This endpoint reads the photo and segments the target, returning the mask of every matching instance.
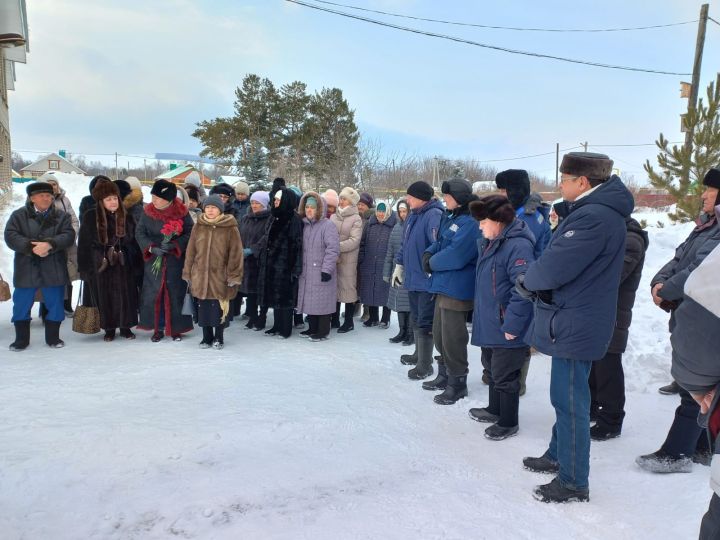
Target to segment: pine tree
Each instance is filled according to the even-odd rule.
[[[250,185],[251,189],[255,186],[267,184],[268,178],[268,161],[266,152],[259,140],[256,139],[252,144],[252,149],[248,159],[248,163],[244,168],[244,175],[248,184]]]
[[[668,140],[661,133],[656,143],[660,152],[657,157],[659,170],[655,170],[648,159],[644,166],[652,185],[657,188],[663,188],[677,200],[676,211],[669,214],[670,220],[682,222],[692,221],[697,217],[699,205],[699,197],[703,190],[702,179],[710,168],[715,167],[720,163],[720,85],[712,82],[707,89],[707,105],[701,97],[696,108],[691,110],[684,118],[685,127],[693,132],[691,147],[673,145],[670,149]]]

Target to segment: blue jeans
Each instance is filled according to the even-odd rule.
[[[552,429],[552,436],[547,453],[548,457],[559,463],[559,480],[564,487],[575,489],[588,489],[590,445],[590,390],[588,381],[592,362],[553,357],[552,361],[550,391],[551,402],[556,411],[556,422]]]

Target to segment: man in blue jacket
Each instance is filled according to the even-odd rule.
[[[613,162],[606,155],[583,152],[572,152],[564,156],[560,169],[562,175],[560,188],[564,200],[568,202],[568,214],[558,227],[549,244],[537,261],[530,265],[526,274],[519,277],[516,285],[520,294],[535,300],[535,316],[525,340],[552,358],[550,397],[556,412],[556,420],[548,450],[539,458],[525,458],[522,463],[531,471],[558,474],[549,484],[538,486],[533,493],[536,499],[546,502],[589,501],[590,404],[589,375],[592,362],[603,358],[608,348],[615,326],[617,295],[623,263],[626,231],[625,218],[631,214],[634,206],[633,197],[617,176],[611,176]]]
[[[434,197],[434,190],[427,182],[418,181],[408,186],[406,199],[411,211],[404,229],[403,243],[395,258],[396,266],[391,279],[392,286],[403,285],[408,292],[411,312],[414,322],[415,350],[412,355],[401,355],[401,362],[406,365],[417,365],[407,373],[410,379],[419,380],[424,379],[433,374],[432,360],[433,344],[432,330],[435,299],[429,291],[430,281],[429,276],[423,268],[423,254],[430,245],[437,240],[440,222],[443,212],[443,207]]]

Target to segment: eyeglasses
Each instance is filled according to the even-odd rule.
[[[565,184],[566,182],[571,181],[577,180],[581,176],[570,176],[563,178],[562,176],[560,179],[560,183]]]

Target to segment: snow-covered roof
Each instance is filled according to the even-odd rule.
[[[56,153],[51,153],[37,159],[36,161],[25,167],[20,171],[48,171],[49,169],[47,162],[50,161],[59,161],[64,165],[67,170],[66,172],[73,172],[84,175],[85,171],[76,166],[65,158]]]

